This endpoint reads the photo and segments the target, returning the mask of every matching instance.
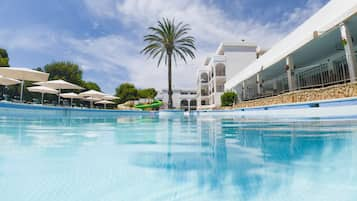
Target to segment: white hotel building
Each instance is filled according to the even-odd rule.
[[[276,44],[268,51],[257,59],[253,58],[254,51],[252,46],[250,55],[247,51],[246,56],[241,57],[234,55],[237,53],[236,49],[227,48],[223,43],[218,50],[216,55],[205,63],[206,69],[199,72],[198,87],[198,103],[204,103],[210,105],[219,105],[219,97],[223,90],[221,85],[223,81],[225,91],[236,91],[241,101],[256,99],[304,89],[321,87],[350,82],[355,82],[357,78],[357,63],[356,59],[357,43],[357,0],[330,0],[327,4],[290,34]],[[206,78],[205,72],[208,74],[208,96],[203,96],[202,89],[207,89],[202,81]],[[225,69],[224,78],[217,78],[217,71],[221,66]],[[225,79],[220,83],[218,79]],[[237,43],[235,47],[239,49]]]
[[[224,86],[227,80],[231,80],[234,75],[241,71],[248,65],[254,61],[261,54],[258,47],[254,44],[249,43],[245,42],[222,42],[214,55],[206,58],[203,68],[198,71],[197,82],[198,89],[197,94],[198,109],[213,108],[221,105],[221,96],[224,92]]]

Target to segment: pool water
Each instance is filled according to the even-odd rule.
[[[3,115],[0,119],[0,201],[182,201],[271,201],[357,201],[357,120],[350,119],[332,120],[311,119],[307,120],[257,120],[234,117],[204,116],[187,116],[161,117],[157,115],[115,115],[103,117],[73,118],[66,116],[55,118],[36,117],[32,118],[24,118],[20,116],[9,117]]]

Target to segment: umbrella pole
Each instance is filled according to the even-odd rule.
[[[60,99],[61,89],[59,89],[58,98],[58,105],[60,105]]]
[[[104,104],[104,109],[106,109],[106,104]]]
[[[93,101],[91,99],[90,104],[90,108],[93,108]]]
[[[41,103],[43,106],[44,97],[44,93],[41,93]]]
[[[24,86],[24,82],[22,79],[21,83],[21,87],[20,98],[20,102],[23,102],[23,92]]]
[[[73,98],[70,99],[70,105],[71,103],[70,107],[72,107],[72,104]]]

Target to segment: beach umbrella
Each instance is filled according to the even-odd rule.
[[[38,82],[34,83],[34,85],[38,85],[45,86],[51,88],[56,89],[60,92],[58,93],[60,94],[62,89],[66,89],[79,90],[83,89],[83,88],[75,84],[73,84],[69,82],[62,80],[50,80],[52,81]],[[58,98],[58,104],[60,104],[60,97],[61,97],[59,94]]]
[[[58,94],[58,91],[54,89],[48,87],[42,86],[36,86],[34,87],[27,87],[28,91],[33,92],[41,93],[41,103],[43,104],[44,95],[45,93],[50,94]]]
[[[11,85],[15,85],[21,83],[21,81],[11,78],[5,77],[1,75],[0,76],[0,85],[7,86]]]
[[[116,104],[114,102],[106,100],[101,100],[103,101],[99,101],[94,104],[103,104],[104,105],[104,109],[106,109],[106,105],[109,104]]]
[[[3,92],[3,93],[4,98],[6,96],[6,92],[7,86],[11,85],[15,85],[21,83],[21,81],[11,78],[8,78],[0,75],[0,85],[6,86],[5,87],[5,88]]]
[[[90,102],[90,106],[92,109],[93,105],[93,101],[97,101],[102,100],[103,97],[107,95],[103,93],[95,90],[90,90],[83,92],[78,95],[85,98],[83,100],[91,101]]]
[[[90,103],[90,108],[94,107],[93,106],[93,102],[102,100],[100,98],[92,97],[86,97],[81,100],[89,101]]]
[[[106,95],[101,98],[104,100],[110,100],[108,101],[113,100],[119,99],[121,98],[114,96],[110,95]]]
[[[72,108],[72,103],[73,99],[79,99],[80,98],[78,94],[72,92],[70,93],[63,93],[58,96],[60,96],[64,98],[68,98],[71,100],[70,104]]]
[[[23,95],[24,81],[47,81],[50,74],[26,68],[8,67],[2,67],[4,68],[0,68],[0,75],[10,78],[16,79],[21,81],[21,90],[20,99],[21,103],[23,99]]]
[[[95,90],[89,90],[84,92],[83,92],[79,94],[79,96],[84,97],[89,97],[102,99],[101,98],[107,95],[103,93]]]

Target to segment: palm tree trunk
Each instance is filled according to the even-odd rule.
[[[173,105],[172,96],[173,92],[172,91],[172,55],[170,54],[168,54],[168,107],[169,109],[173,109]]]

